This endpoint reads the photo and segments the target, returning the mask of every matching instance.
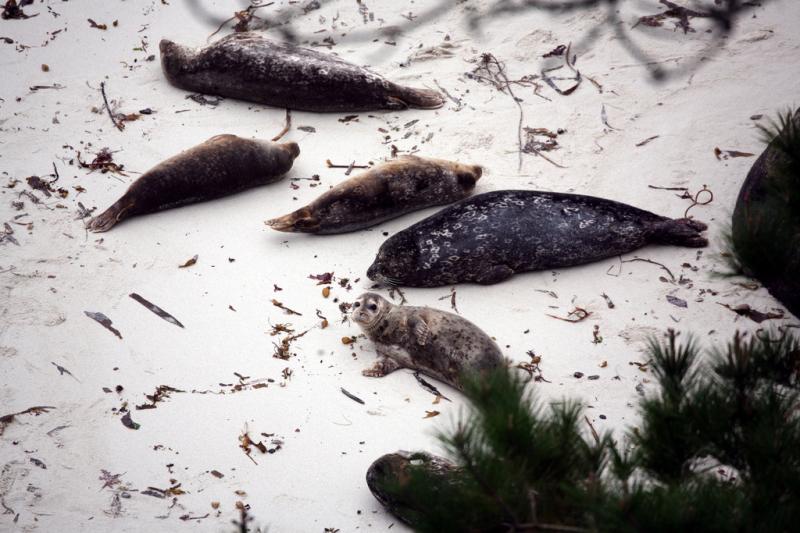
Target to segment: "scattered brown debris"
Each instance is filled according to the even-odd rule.
[[[328,298],[330,296],[330,292],[331,290],[329,286],[327,286],[322,289],[322,295],[324,298]]]
[[[751,153],[738,151],[734,150],[722,150],[718,147],[714,147],[714,153],[715,157],[719,160],[725,160],[730,158],[743,157],[752,157],[756,154]]]
[[[103,173],[111,172],[126,176],[126,175],[123,171],[125,165],[120,165],[114,162],[112,152],[107,147],[103,147],[96,155],[92,162],[88,163],[81,160],[81,154],[78,150],[76,154],[76,158],[80,167],[89,169],[92,171],[99,170]]]
[[[584,320],[589,317],[592,313],[584,309],[576,306],[573,310],[568,313],[566,318],[553,315],[547,314],[549,317],[568,322],[576,323]]]
[[[541,56],[544,58],[552,57],[561,56],[563,55],[567,48],[566,45],[560,44],[562,45],[559,45],[554,49],[547,53]]]
[[[676,281],[675,277],[669,269],[663,264],[649,259],[635,257],[631,259],[621,261],[621,263],[639,262],[644,262],[656,265],[662,268],[669,275],[672,282]]]
[[[785,314],[783,310],[778,309],[777,312],[761,312],[752,308],[747,304],[743,304],[733,307],[727,304],[718,304],[729,309],[738,315],[747,317],[757,323],[761,323],[766,320],[776,319],[780,319],[784,318]]]
[[[166,385],[159,385],[153,394],[145,396],[150,403],[135,406],[137,410],[154,409],[157,407],[157,403],[162,401],[167,398],[169,398],[172,393],[183,393],[187,391],[177,389]]]
[[[634,28],[640,24],[651,27],[662,27],[665,19],[670,18],[676,18],[675,27],[682,29],[684,33],[691,32],[695,32],[695,29],[690,26],[690,19],[695,17],[700,18],[707,18],[712,16],[708,13],[705,13],[692,10],[676,4],[668,0],[660,0],[661,4],[665,5],[668,9],[661,13],[655,15],[643,16],[638,19],[637,23],[633,26]]]
[[[606,293],[602,293],[601,296],[603,297],[606,302],[609,309],[613,309],[615,308],[615,304],[614,303],[611,299]]]
[[[541,361],[541,356],[536,355],[533,350],[529,350],[525,353],[531,358],[531,361],[526,363],[518,363],[516,367],[527,372],[530,378],[537,382],[543,381],[550,382],[542,376],[542,371],[539,365]]]
[[[35,190],[42,192],[48,198],[52,196],[51,192],[52,193],[56,193],[58,191],[52,187],[52,183],[56,181],[48,182],[37,176],[30,176],[26,178],[27,185]]]
[[[33,4],[33,0],[19,0],[19,3],[15,0],[6,0],[2,13],[0,13],[0,17],[5,20],[16,19],[26,19],[38,16],[38,13],[33,15],[27,15],[22,9],[22,7]]]
[[[431,411],[427,411],[426,409],[426,415],[422,418],[424,419],[431,418],[439,415],[441,413],[440,412],[435,410]]]
[[[105,328],[110,331],[116,336],[120,339],[122,339],[121,332],[112,326],[113,322],[107,316],[100,312],[94,312],[84,311],[85,315],[94,320],[100,324]]]
[[[258,464],[252,456],[252,451],[251,447],[258,449],[263,454],[273,454],[281,449],[283,445],[283,440],[274,437],[275,433],[261,433],[262,436],[266,438],[272,438],[270,442],[273,447],[269,448],[261,441],[255,441],[249,434],[246,426],[242,433],[239,437],[240,447],[249,458],[256,464]]]
[[[293,355],[290,351],[290,346],[292,342],[308,333],[312,329],[309,329],[301,333],[294,335],[288,335],[284,337],[281,341],[280,345],[272,343],[275,347],[275,351],[272,356],[279,359],[287,360]]]
[[[181,265],[178,266],[178,268],[187,268],[192,266],[196,264],[198,259],[198,255],[196,253],[194,256]]]
[[[541,70],[541,77],[543,81],[560,95],[567,96],[573,93],[580,85],[583,79],[579,70],[574,67],[575,56],[571,56],[571,43],[569,43],[566,48],[563,54],[556,54],[564,57],[564,65]],[[551,77],[549,73],[563,68],[565,65],[575,74],[570,77]],[[574,84],[565,89],[560,89],[554,81],[573,81]]]
[[[279,308],[285,311],[287,314],[292,315],[302,316],[302,314],[287,307],[282,303],[276,299],[272,299],[272,303],[274,306]]]
[[[50,406],[35,406],[19,412],[14,413],[2,416],[0,416],[0,436],[2,436],[7,426],[14,421],[17,416],[29,414],[36,416],[40,414],[45,413],[52,409],[56,409],[56,407]]]
[[[346,396],[352,400],[360,404],[364,405],[365,403],[362,399],[354,395],[343,388],[340,388],[340,391]]]
[[[91,28],[93,28],[101,30],[107,30],[108,26],[105,24],[99,24],[90,18],[86,20],[89,22]]]
[[[456,313],[460,314],[457,308],[456,301],[456,291],[455,287],[451,287],[449,295],[443,296],[438,299],[441,301],[449,298],[451,307]]]
[[[355,336],[351,336],[349,337],[342,337],[341,341],[343,345],[348,345],[352,344],[356,341],[356,337]]]
[[[524,131],[526,135],[525,143],[522,149],[524,153],[534,153],[546,151],[551,151],[559,148],[560,146],[557,140],[558,134],[565,132],[559,128],[558,132],[553,132],[546,128],[535,128],[525,127]]]
[[[645,145],[654,140],[660,137],[660,135],[654,135],[640,142],[635,145],[636,147],[640,147]]]
[[[314,275],[313,274],[308,276],[309,279],[317,280],[317,285],[331,284],[334,278],[333,275],[335,274],[332,272],[325,273]]]
[[[136,293],[130,293],[129,297],[140,303],[146,308],[164,320],[181,328],[184,328],[183,324],[170,314]]]
[[[593,328],[593,338],[592,343],[595,344],[599,344],[603,342],[603,338],[600,334],[600,332],[599,325],[595,324]]]
[[[130,429],[137,430],[140,428],[140,424],[134,422],[131,418],[130,412],[126,412],[121,419],[122,424],[126,427]]]
[[[698,205],[708,205],[713,201],[714,197],[713,192],[704,184],[702,189],[697,192],[694,196],[688,196],[692,199],[692,204],[686,209],[684,214],[684,218],[689,218],[688,215],[689,211],[694,207]],[[699,200],[700,196],[703,192],[707,194],[707,198],[704,202]]]

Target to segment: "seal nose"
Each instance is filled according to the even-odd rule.
[[[481,178],[483,170],[481,166],[477,165],[473,165],[472,167],[474,175],[475,175],[475,180],[477,180]]]
[[[293,159],[297,158],[300,154],[300,150],[299,145],[295,142],[289,142],[287,143],[283,143],[282,146],[289,151]]]
[[[167,39],[162,39],[159,44],[159,49],[162,55],[167,53],[170,49],[174,48],[175,44],[175,43]]]

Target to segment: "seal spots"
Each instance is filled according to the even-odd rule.
[[[501,282],[520,272],[572,266],[627,253],[648,244],[667,244],[691,247],[705,247],[709,242],[700,233],[707,225],[691,219],[670,219],[615,201],[580,195],[534,191],[506,190],[481,194],[455,204],[392,236],[383,243],[367,273],[370,279],[393,286],[435,287],[464,282],[491,284]]]
[[[267,141],[246,139],[231,135],[218,135],[161,163],[147,172],[134,182],[120,199],[109,208],[89,222],[88,229],[95,232],[106,232],[121,221],[130,217],[217,198],[235,193],[256,186],[275,182],[291,169],[294,160],[299,154],[299,146],[294,142],[279,144]]]
[[[400,368],[407,368],[421,372],[458,389],[462,389],[462,379],[466,374],[486,372],[503,364],[502,353],[494,341],[478,327],[458,315],[426,307],[395,306],[376,293],[366,293],[361,295],[353,305],[352,317],[365,333],[367,337],[375,343],[379,359],[374,366],[361,372],[367,377],[382,377]]]
[[[416,108],[433,109],[441,107],[445,101],[441,94],[432,90],[411,88],[393,83],[370,71],[329,54],[325,54],[291,44],[272,41],[252,32],[233,34],[197,51],[164,39],[160,43],[162,69],[169,82],[176,86],[187,90],[230,97],[268,105],[306,111],[334,112]]]
[[[393,161],[385,163],[341,183],[325,193],[310,204],[284,216],[267,221],[267,225],[278,231],[326,234],[342,233],[365,228],[410,212],[433,206],[451,203],[465,198],[473,192],[477,181],[482,175],[481,166],[467,165],[449,161],[411,156],[404,156]]]

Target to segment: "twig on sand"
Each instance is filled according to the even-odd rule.
[[[675,277],[669,269],[664,265],[658,262],[649,259],[636,257],[631,259],[621,261],[621,263],[627,263],[640,261],[656,265],[658,266],[668,273],[670,277],[673,282],[675,281]]]
[[[279,140],[290,130],[291,126],[291,110],[287,108],[286,111],[285,126],[276,136],[271,139],[271,141],[275,142]]]
[[[105,107],[115,127],[120,131],[124,131],[124,125],[120,122],[117,121],[109,105],[105,90],[105,82],[101,82],[100,85],[101,91],[104,101]]]

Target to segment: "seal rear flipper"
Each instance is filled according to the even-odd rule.
[[[417,89],[393,84],[394,91],[389,98],[390,102],[395,103],[398,109],[408,108],[429,109],[436,109],[444,106],[445,100],[438,91],[427,89]]]
[[[320,226],[319,220],[313,215],[312,211],[308,207],[304,207],[290,214],[266,221],[265,224],[278,231],[289,232],[302,232],[313,233],[319,230]]]
[[[704,247],[708,246],[708,239],[700,233],[707,229],[707,225],[701,222],[692,219],[684,218],[680,219],[665,219],[654,224],[651,230],[650,242],[662,244],[666,244],[689,247]]]
[[[96,232],[105,232],[109,230],[119,222],[125,218],[130,210],[135,205],[132,200],[127,200],[123,198],[118,201],[105,211],[99,215],[90,220],[86,227],[89,231]]]

